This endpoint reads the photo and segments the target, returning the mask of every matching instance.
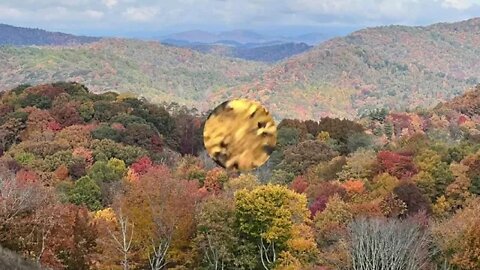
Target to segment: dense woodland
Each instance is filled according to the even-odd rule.
[[[36,47],[0,46],[0,72],[4,75],[0,77],[0,90],[7,90],[15,87],[19,84],[40,84],[44,82],[61,81],[75,81],[86,85],[95,93],[111,91],[125,93],[129,92],[147,98],[156,104],[165,101],[180,103],[191,107],[202,105],[205,100],[205,95],[216,91],[220,88],[228,88],[252,81],[254,76],[264,71],[268,66],[263,63],[223,57],[210,54],[205,54],[185,48],[179,48],[163,45],[158,42],[113,38],[106,38],[99,41],[82,45],[68,46],[48,46]]]
[[[84,44],[94,42],[99,40],[100,38],[81,36],[77,36],[63,33],[55,32],[49,32],[44,30],[20,27],[17,27],[0,23],[0,45],[15,45],[19,46],[38,45],[65,45]]]
[[[199,44],[191,43],[181,44],[169,43],[167,41],[163,44],[180,47],[189,48],[203,53],[207,53],[225,57],[231,57],[254,61],[273,63],[283,60],[297,54],[305,52],[313,47],[305,43],[297,43],[293,42],[283,43],[275,43],[271,44],[267,43],[251,44],[236,44],[230,45],[201,43]]]
[[[242,96],[260,100],[274,111],[278,111],[282,118],[295,118],[305,120],[326,117],[351,117],[374,109],[378,106],[400,111],[411,109],[433,107],[437,102],[448,100],[462,93],[480,82],[480,52],[478,44],[480,43],[480,17],[460,22],[445,24],[437,24],[424,27],[393,26],[375,27],[360,30],[343,37],[334,38],[324,42],[305,52],[291,57],[263,72],[257,80],[227,89],[222,88],[216,93],[211,94],[211,98],[219,102],[227,96]]]
[[[464,21],[420,27],[396,26],[366,28],[346,36],[331,39],[311,48],[302,45],[288,44],[249,48],[235,48],[220,46],[198,46],[191,49],[166,46],[157,42],[123,39],[102,39],[91,43],[66,46],[0,46],[0,90],[7,90],[24,83],[33,84],[56,81],[75,81],[85,85],[94,92],[114,91],[122,93],[130,92],[138,96],[142,96],[154,103],[166,101],[197,108],[202,111],[233,97],[241,96],[261,101],[280,118],[291,118],[305,120],[326,117],[345,117],[351,119],[375,109],[379,106],[395,111],[413,110],[419,108],[431,108],[438,102],[452,99],[480,82],[480,17]],[[22,29],[15,31],[0,25],[0,40],[16,39],[25,35]],[[40,40],[51,38],[49,33],[31,30],[26,32]],[[269,64],[226,56],[268,61],[291,56],[277,63]],[[1,38],[2,29],[8,38]]]
[[[0,263],[8,265],[23,256],[25,266],[38,264],[47,269],[307,269],[317,270],[338,269],[368,270],[375,269],[480,269],[480,145],[480,87],[434,109],[405,113],[390,112],[383,109],[371,110],[356,122],[333,118],[304,121],[285,119],[278,123],[278,144],[267,164],[252,173],[227,172],[215,165],[203,150],[202,127],[206,116],[176,104],[153,105],[146,101],[114,93],[94,94],[80,83],[58,83],[35,86],[23,85],[1,94],[0,105],[1,178],[0,185]]]

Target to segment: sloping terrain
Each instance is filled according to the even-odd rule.
[[[238,58],[247,60],[264,62],[269,63],[273,63],[304,52],[312,48],[312,46],[302,43],[275,43],[271,44],[267,43],[268,44],[238,44],[234,45],[216,44],[188,44],[178,45],[170,44],[173,46],[188,48],[201,52],[226,57]]]
[[[415,27],[395,26],[371,28],[359,31],[343,38],[332,39],[302,54],[293,57],[275,66],[255,82],[233,89],[227,89],[211,98],[219,97],[218,103],[224,96],[244,96],[262,100],[274,111],[282,112],[283,116],[305,119],[317,119],[322,116],[331,115],[352,118],[362,111],[379,107],[385,107],[397,110],[411,109],[420,106],[433,106],[440,101],[451,98],[476,84],[480,79],[480,17],[466,21],[450,24],[438,24],[426,27]]]
[[[100,38],[95,37],[77,36],[63,33],[55,32],[51,32],[39,29],[26,28],[13,26],[4,24],[0,24],[0,45],[46,45],[64,45],[81,44],[94,42],[99,40]]]
[[[259,63],[243,61],[238,59],[231,59],[199,53],[188,49],[175,48],[162,45],[157,42],[148,42],[120,39],[105,39],[98,42],[83,45],[64,47],[16,47],[8,46],[0,47],[0,90],[6,90],[21,84],[33,84],[67,80],[85,84],[94,91],[107,91],[130,92],[151,99],[155,102],[174,101],[194,106],[199,101],[203,101],[206,94],[214,92],[220,88],[227,88],[252,81],[254,76],[264,71],[267,66]]]
[[[234,97],[248,97],[260,100],[279,118],[319,119],[324,116],[334,116],[354,118],[366,111],[381,107],[396,110],[413,109],[417,107],[432,107],[440,101],[452,98],[480,82],[480,18],[449,24],[442,23],[424,27],[393,26],[370,28],[355,32],[345,37],[332,39],[303,53],[287,59],[273,66],[218,56],[229,55],[228,50],[206,55],[192,50],[162,45],[157,42],[148,42],[120,39],[105,39],[91,44],[57,47],[20,47],[5,46],[0,48],[0,90],[6,90],[24,83],[36,84],[62,80],[75,81],[85,84],[94,91],[108,91],[129,92],[149,98],[154,102],[173,101],[205,110]],[[270,50],[257,52],[259,57],[269,57]]]

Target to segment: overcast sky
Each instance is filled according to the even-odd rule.
[[[293,31],[308,32],[338,27],[357,27],[394,24],[415,25],[424,25],[439,22],[452,22],[480,16],[480,0],[156,0],[0,0],[0,22],[15,25],[41,28],[78,34],[121,34],[133,32],[150,32],[164,33],[195,29],[216,31],[234,29],[251,29],[261,31],[284,29],[285,34],[289,34]]]

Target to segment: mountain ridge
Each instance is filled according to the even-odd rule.
[[[425,27],[389,26],[363,29],[344,37],[333,38],[303,53],[291,57],[275,65],[257,80],[249,84],[230,89],[224,89],[223,94],[259,99],[279,111],[281,103],[284,110],[288,112],[284,116],[303,119],[316,119],[326,116],[337,116],[354,118],[363,111],[385,106],[397,110],[413,109],[418,106],[434,106],[436,102],[451,98],[476,85],[480,80],[480,48],[476,44],[480,44],[480,19],[477,18],[451,24],[437,24]]]
[[[382,108],[400,111],[433,106],[437,103],[455,97],[480,82],[480,21],[480,17],[460,22],[436,24],[428,26],[388,26],[362,29],[344,37],[333,38],[307,51],[270,66],[264,64],[200,53],[184,48],[174,48],[152,41],[147,42],[121,39],[109,39],[87,44],[62,47],[16,48],[3,47],[0,51],[3,60],[1,73],[5,74],[0,82],[0,88],[9,89],[19,84],[61,80],[77,80],[92,89],[102,89],[121,92],[132,92],[151,98],[154,102],[173,101],[207,110],[228,99],[239,97],[246,97],[261,101],[280,118],[315,119],[328,116],[350,118],[355,118],[367,111]]]
[[[78,36],[59,32],[53,32],[40,29],[36,28],[32,28],[20,27],[0,23],[0,45],[15,45],[19,46],[32,45],[63,45],[84,44],[93,42],[101,40],[97,37]]]
[[[327,39],[325,34],[315,32],[292,36],[267,35],[258,33],[254,31],[245,29],[237,29],[216,33],[195,29],[196,30],[185,31],[157,37],[157,40],[162,41],[175,41],[179,43],[193,43],[212,44],[224,41],[236,42],[241,44],[256,43],[258,44],[272,42],[274,41],[284,43],[306,43],[309,45],[315,45]]]
[[[250,81],[252,76],[262,71],[266,68],[265,64],[230,58],[223,58],[212,55],[200,53],[189,49],[169,47],[155,41],[142,41],[130,39],[112,38],[106,38],[96,42],[82,45],[46,47],[20,47],[8,46],[0,47],[0,72],[5,75],[0,78],[0,90],[6,90],[20,84],[34,84],[61,81],[76,81],[84,84],[94,91],[108,91],[127,92],[146,97],[156,102],[175,101],[188,105],[193,105],[203,100],[203,95],[220,87],[226,87],[236,85]]]

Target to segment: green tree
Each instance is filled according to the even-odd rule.
[[[51,155],[46,156],[45,159],[45,166],[46,166],[45,170],[48,171],[53,171],[63,164],[64,165],[68,167],[69,166],[73,163],[73,159],[72,152],[67,150],[63,151],[59,151]]]
[[[98,101],[93,104],[94,113],[93,118],[101,122],[107,122],[114,117],[114,116],[123,111],[120,105],[116,103],[114,103],[110,101]]]
[[[373,139],[372,136],[364,133],[353,133],[352,135],[348,137],[347,142],[347,148],[349,153],[352,153],[356,151],[361,148],[369,149],[373,143]]]
[[[80,104],[78,111],[83,120],[87,122],[91,120],[93,118],[94,112],[93,103],[90,101]]]
[[[414,160],[415,164],[421,172],[414,177],[417,184],[424,194],[426,194],[433,202],[438,197],[444,193],[446,188],[454,179],[452,174],[447,163],[442,161],[441,156],[436,152],[427,148],[426,150],[420,151],[420,154],[416,156]]]
[[[102,209],[101,201],[102,195],[100,188],[95,182],[95,181],[86,175],[75,182],[75,184],[72,189],[68,193],[68,198],[70,202],[79,205],[86,205],[89,209],[93,211]]]
[[[148,153],[146,150],[140,147],[125,145],[121,143],[117,143],[111,140],[107,139],[100,140],[93,140],[92,143],[93,153],[97,162],[100,157],[106,157],[107,160],[111,158],[115,158],[123,160],[127,164],[125,165],[130,165],[140,158],[147,155]]]
[[[337,178],[337,174],[341,173],[342,170],[346,164],[347,159],[343,156],[339,156],[327,161],[323,161],[311,167],[308,174],[308,181],[311,183],[317,183],[321,181],[328,181],[333,180]]]
[[[331,118],[327,117],[320,120],[319,125],[319,130],[328,132],[330,137],[338,142],[338,151],[344,154],[349,153],[348,146],[348,141],[350,137],[354,135],[358,135],[358,133],[363,133],[364,129],[363,126],[357,123],[350,120],[345,119]]]
[[[197,228],[197,235],[194,241],[195,245],[203,259],[203,263],[210,269],[234,268],[236,258],[235,253],[239,240],[235,230],[235,207],[232,200],[227,197],[210,197],[203,203],[197,216],[198,221]]]
[[[374,175],[377,164],[377,158],[376,154],[374,150],[369,150],[363,149],[351,154],[346,160],[346,164],[343,166],[342,171],[338,173],[338,177],[343,180],[354,179],[371,179]]]
[[[46,96],[36,94],[28,93],[24,98],[20,100],[20,104],[22,108],[28,107],[29,106],[36,107],[40,109],[47,109],[51,107],[52,103],[52,99]]]
[[[284,158],[283,152],[288,146],[297,145],[300,139],[300,133],[298,129],[291,127],[285,126],[278,129],[277,136],[277,142],[276,149],[272,153],[269,158],[268,162],[272,168],[276,168],[280,164]]]
[[[273,170],[271,176],[269,180],[270,183],[277,184],[287,184],[291,182],[295,177],[295,174],[290,172],[285,171],[280,169],[276,170]]]
[[[115,158],[111,158],[108,162],[103,161],[99,161],[95,162],[88,172],[88,176],[92,179],[99,183],[105,183],[116,182],[122,179],[125,174],[127,170],[124,162],[121,160]]]
[[[286,149],[284,153],[285,158],[279,166],[282,169],[288,172],[294,173],[295,175],[304,174],[310,166],[318,164],[320,162],[329,160],[338,155],[338,153],[334,151],[327,145],[319,141],[308,140],[299,143],[298,145],[292,146]]]
[[[94,130],[91,133],[93,139],[97,139],[101,140],[102,139],[110,139],[110,140],[118,142],[121,138],[121,134],[119,130],[115,129],[110,126],[106,124],[102,124]]]

